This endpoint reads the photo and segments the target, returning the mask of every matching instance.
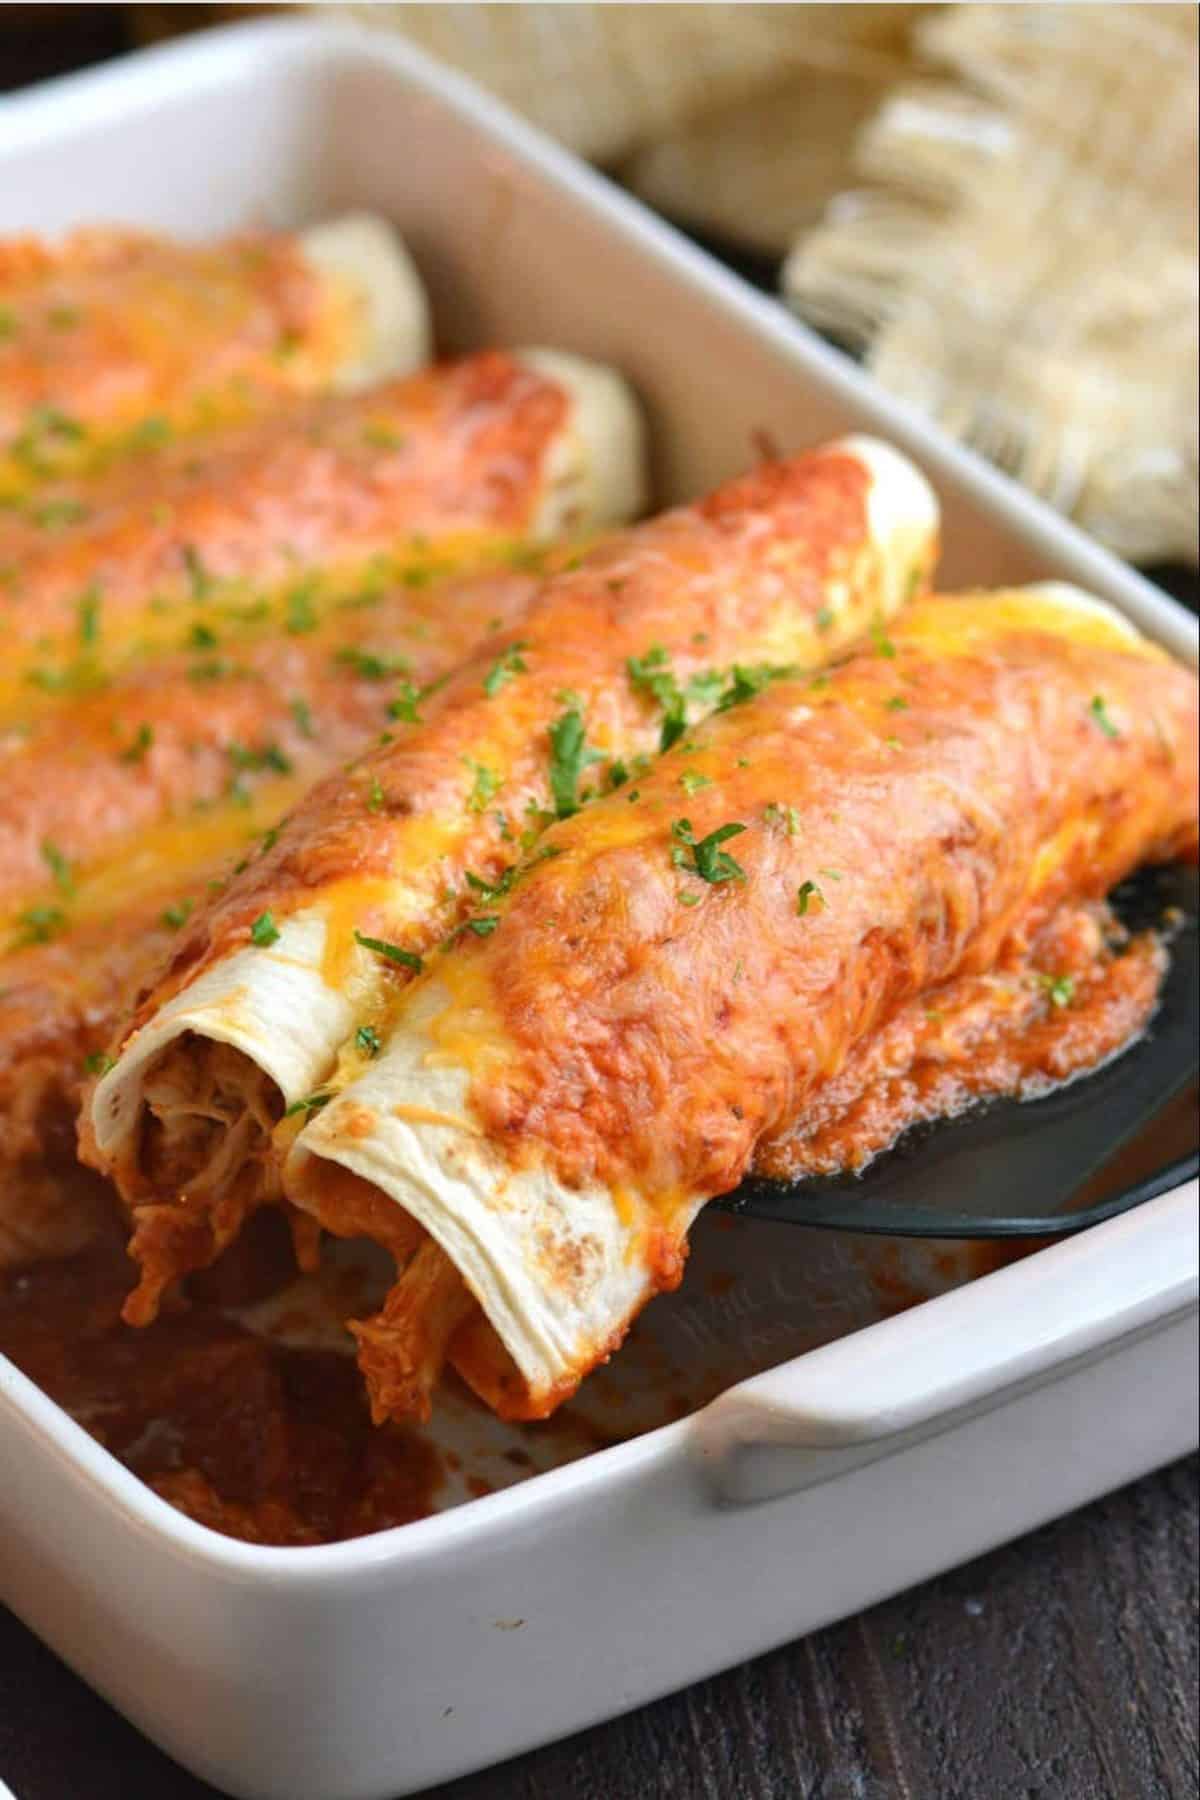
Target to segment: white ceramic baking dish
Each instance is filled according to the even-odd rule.
[[[246,1800],[384,1800],[482,1765],[626,1709],[881,1598],[1183,1453],[1196,1443],[1196,1185],[970,1284],[974,1253],[946,1246],[923,1251],[759,1225],[703,1221],[685,1289],[653,1307],[631,1347],[590,1386],[611,1435],[644,1434],[586,1455],[571,1431],[523,1438],[537,1472],[517,1483],[510,1436],[464,1414],[438,1425],[445,1442],[510,1486],[464,1506],[462,1482],[443,1489],[444,1511],[424,1522],[331,1548],[270,1551],[222,1539],[168,1509],[0,1358],[0,1596],[137,1725],[195,1772]],[[660,499],[688,495],[745,464],[756,431],[789,448],[853,426],[888,434],[921,460],[942,492],[949,581],[1071,578],[1109,597],[1182,656],[1196,657],[1190,618],[1036,503],[888,400],[862,375],[610,187],[467,85],[407,50],[339,28],[277,22],[226,30],[0,103],[0,231],[110,217],[203,234],[260,217],[292,224],[356,204],[385,212],[404,230],[430,286],[443,345],[546,340],[611,359],[635,379],[651,410]],[[889,1307],[947,1290],[889,1318]]]

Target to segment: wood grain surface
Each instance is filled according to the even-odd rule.
[[[428,1800],[561,1800],[1194,1800],[1200,1781],[1198,1742],[1197,1556],[1200,1545],[1200,1466],[1193,1457],[886,1604],[609,1724],[427,1793]],[[217,1791],[176,1769],[6,1613],[0,1610],[0,1775],[19,1800],[214,1800]]]

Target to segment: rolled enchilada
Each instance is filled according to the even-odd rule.
[[[371,609],[338,614],[315,636],[263,642],[228,678],[196,684],[169,661],[41,721],[7,747],[0,803],[0,1267],[80,1249],[113,1212],[76,1159],[75,1124],[82,1085],[120,1020],[123,1001],[165,956],[195,908],[318,778],[379,734],[397,678],[426,686],[519,619],[536,586],[532,574],[504,571],[434,589],[402,589]]]
[[[638,414],[625,384],[609,370],[566,353],[536,350],[479,354],[349,396],[316,399],[205,441],[169,449],[149,468],[113,470],[68,517],[0,516],[0,625],[9,646],[0,676],[0,707],[23,714],[38,701],[85,693],[153,652],[189,650],[196,680],[235,663],[241,645],[267,635],[306,636],[335,605],[372,604],[393,585],[419,587],[453,572],[630,518],[643,504],[643,455]]]
[[[905,1117],[869,1118],[878,1077],[902,1075],[914,1021],[969,1014],[986,992],[994,1031],[1056,1024],[1031,1078],[1059,1080],[1116,1051],[1152,1010],[1161,954],[1152,943],[1119,957],[1097,901],[1139,862],[1196,852],[1197,682],[1106,606],[1070,589],[1051,588],[918,601],[889,632],[827,676],[779,683],[694,730],[639,781],[637,799],[619,792],[546,832],[533,858],[481,898],[480,909],[407,991],[375,1056],[309,1123],[289,1154],[287,1193],[330,1230],[369,1230],[407,1266],[382,1315],[355,1327],[376,1417],[423,1411],[445,1352],[488,1403],[507,1416],[545,1416],[615,1349],[640,1306],[681,1277],[690,1222],[707,1199],[731,1191],[758,1161],[781,1172],[856,1165],[887,1143]],[[842,1145],[804,1132],[809,1115],[834,1128],[865,1103],[867,1117]]]
[[[358,384],[415,368],[429,358],[429,323],[423,289],[402,243],[385,223],[364,214],[332,221],[296,235],[259,232],[199,246],[123,230],[80,230],[54,246],[29,238],[0,241],[0,496],[25,494],[49,477],[83,470],[123,452],[152,446],[171,430],[187,431],[303,391]]]
[[[852,439],[764,468],[708,497],[611,540],[547,581],[513,639],[467,663],[434,695],[404,686],[394,699],[391,740],[313,793],[227,893],[201,912],[113,1047],[118,1061],[97,1086],[83,1135],[85,1154],[115,1178],[137,1221],[132,1250],[144,1273],[126,1316],[144,1322],[170,1278],[213,1257],[256,1206],[278,1197],[280,1160],[322,1084],[350,1079],[382,1035],[397,993],[428,951],[555,817],[569,816],[590,794],[639,781],[639,770],[705,711],[735,705],[794,666],[818,667],[923,586],[936,552],[937,507],[923,479],[899,454],[869,440]]]

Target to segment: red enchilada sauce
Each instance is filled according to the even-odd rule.
[[[339,1541],[424,1517],[429,1513],[443,1472],[434,1446],[402,1426],[371,1427],[361,1379],[350,1357],[271,1345],[226,1315],[213,1300],[200,1300],[138,1332],[120,1323],[120,1308],[137,1272],[116,1243],[80,1256],[0,1275],[0,1350],[116,1457],[164,1498],[205,1525],[246,1541],[283,1546]],[[236,1298],[248,1298],[251,1287],[275,1286],[286,1269],[265,1232],[243,1254]]]
[[[139,1331],[122,1324],[120,1310],[135,1277],[115,1224],[110,1242],[84,1255],[0,1275],[0,1350],[155,1492],[202,1524],[244,1541],[278,1545],[330,1543],[414,1520],[430,1513],[444,1472],[438,1452],[421,1434],[393,1423],[372,1427],[362,1378],[350,1356],[286,1348],[253,1334],[226,1312],[283,1288],[293,1273],[283,1221],[265,1212],[214,1268],[189,1280],[189,1300]],[[1165,952],[1153,936],[1123,942],[1111,914],[1094,906],[1065,909],[1021,959],[923,996],[921,1004],[903,1010],[814,1095],[803,1129],[764,1148],[757,1164],[761,1173],[784,1175],[862,1164],[917,1120],[954,1112],[989,1094],[1041,1091],[1112,1054],[1143,1028],[1156,998]],[[1081,1204],[1151,1172],[1196,1143],[1196,1094],[1184,1095],[1078,1197]],[[1018,1246],[982,1246],[978,1272],[1010,1260]]]

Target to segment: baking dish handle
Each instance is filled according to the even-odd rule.
[[[1199,1184],[1193,1182],[1139,1209],[901,1314],[812,1352],[728,1390],[695,1417],[691,1445],[709,1491],[724,1504],[752,1503],[812,1486],[895,1452],[1052,1378],[1066,1365],[1093,1357],[1197,1305]],[[1121,1268],[1120,1286],[1114,1287],[1113,1266]]]

